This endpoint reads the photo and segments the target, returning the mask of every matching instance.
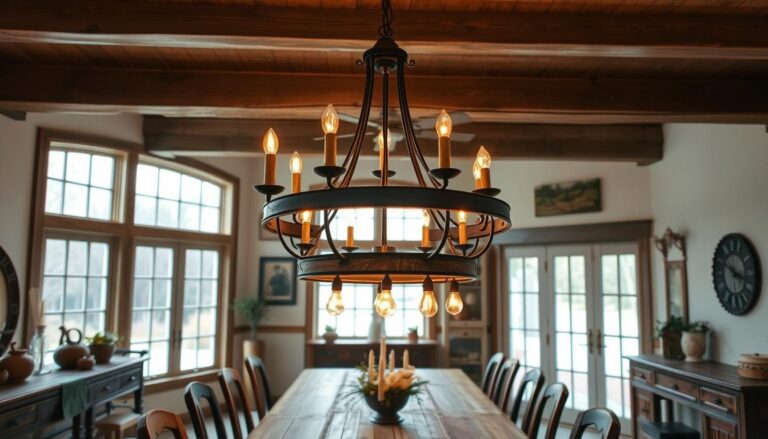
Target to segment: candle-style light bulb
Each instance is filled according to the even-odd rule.
[[[289,163],[289,167],[292,174],[292,193],[297,193],[301,191],[301,174],[303,167],[302,159],[297,151],[294,151],[292,155]]]
[[[377,143],[379,150],[379,170],[383,171],[383,166],[384,158],[385,154],[388,154],[388,150],[392,145],[392,138],[391,131],[387,129],[387,148],[384,147],[384,140],[383,129],[381,129],[377,136]]]
[[[479,163],[476,159],[473,164],[472,170],[475,182],[475,188],[478,189],[480,188],[481,178],[481,168]]]
[[[435,126],[438,137],[438,168],[451,168],[450,142],[450,137],[452,130],[452,120],[444,108],[437,118]]]
[[[463,303],[459,291],[458,282],[454,279],[451,283],[450,288],[450,292],[447,299],[446,298],[445,307],[447,312],[452,315],[458,315],[463,309]]]
[[[475,164],[478,168],[478,173],[475,175],[476,185],[478,189],[485,189],[490,187],[490,173],[491,157],[488,151],[482,145],[478,151],[475,162]],[[474,165],[473,167],[473,174],[474,172]]]
[[[337,142],[336,134],[339,126],[339,116],[332,104],[329,104],[322,113],[321,120],[321,125],[325,134],[324,143],[324,166],[336,166]]]
[[[430,223],[431,219],[428,210],[423,210],[422,219],[423,224],[422,227],[422,239],[421,246],[425,248],[429,247],[430,242],[429,235],[430,227]]]
[[[396,304],[391,293],[392,284],[389,276],[386,274],[380,285],[380,290],[375,299],[374,303],[374,307],[377,314],[382,317],[388,317],[394,315],[396,308]]]
[[[310,239],[311,225],[313,214],[312,210],[306,210],[301,212],[300,217],[302,225],[301,230],[301,243],[305,244],[309,243]]]
[[[344,307],[342,296],[341,294],[342,290],[342,282],[339,276],[337,275],[334,280],[332,284],[332,292],[326,305],[326,310],[330,315],[335,316],[342,314],[345,308]]]
[[[420,312],[426,317],[433,317],[437,313],[438,309],[438,304],[434,294],[434,287],[431,279],[428,275],[423,282],[423,293],[422,297],[420,301],[419,308]]]
[[[279,141],[275,132],[271,127],[264,136],[262,145],[265,153],[264,184],[267,185],[275,185],[276,175],[276,155],[279,145]]]
[[[467,214],[464,210],[460,210],[457,215],[457,220],[459,224],[459,244],[462,245],[467,243]]]

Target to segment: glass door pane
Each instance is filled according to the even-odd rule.
[[[179,369],[183,371],[210,367],[214,365],[216,348],[217,308],[219,293],[219,252],[215,250],[195,249],[187,249],[185,253],[184,264],[183,306],[182,315],[180,360]]]
[[[568,419],[577,412],[584,410],[594,405],[595,394],[590,383],[590,375],[594,374],[593,353],[589,347],[591,327],[590,299],[591,283],[591,249],[587,246],[551,248],[548,251],[550,261],[554,300],[554,345],[553,354],[554,380],[564,383],[570,389],[570,396],[566,403],[564,419]]]
[[[639,334],[637,284],[637,269],[635,248],[629,244],[625,246],[600,246],[599,286],[601,299],[599,304],[602,308],[602,317],[598,331],[598,351],[602,357],[600,361],[602,368],[601,391],[603,403],[622,419],[622,423],[628,426],[631,413],[629,389],[629,363],[624,357],[639,354]]]

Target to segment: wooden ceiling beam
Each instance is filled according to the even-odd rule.
[[[454,142],[452,152],[455,157],[474,157],[480,144],[485,145],[495,159],[585,160],[598,161],[627,161],[645,165],[661,160],[663,155],[663,136],[661,124],[610,125],[526,124],[470,123],[456,126],[454,130],[476,134],[474,141],[465,143]],[[296,150],[303,154],[322,154],[322,141],[312,140],[321,134],[319,123],[314,120],[264,120],[144,117],[144,143],[147,151],[164,156],[253,156],[262,154],[262,137],[269,128],[274,128],[280,139],[281,148],[287,153]],[[426,157],[437,157],[436,140],[420,139],[419,144]],[[362,155],[375,156],[371,134],[362,149]],[[339,150],[345,154],[351,139],[340,139]],[[393,156],[406,155],[402,142],[396,145]],[[341,126],[340,133],[353,131],[353,125]]]
[[[20,66],[6,65],[0,68],[0,108],[26,111],[131,111],[147,114],[184,114],[190,116],[220,112],[244,118],[251,111],[265,112],[312,108],[317,113],[330,102],[339,107],[357,107],[361,104],[363,75],[279,74],[230,72],[163,71],[102,68]],[[761,80],[584,79],[412,76],[408,80],[409,103],[412,107],[438,110],[442,108],[465,111],[554,115],[585,115],[595,118],[604,115],[614,123],[620,120],[616,115],[626,115],[635,122],[641,122],[643,116],[658,120],[665,116],[692,121],[717,121],[719,116],[728,122],[768,120],[768,82]]]
[[[9,0],[0,2],[0,42],[35,42],[42,43],[204,48],[264,48],[278,50],[363,51],[372,45],[381,16],[378,9],[303,8],[207,4],[139,2],[110,0]],[[412,55],[459,54],[602,57],[768,59],[768,17],[740,16],[702,16],[627,14],[541,14],[506,12],[432,11],[398,11],[394,23],[395,37]]]

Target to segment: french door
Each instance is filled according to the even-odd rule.
[[[502,318],[508,329],[505,333],[507,354],[520,360],[523,370],[538,367],[544,371],[548,383],[559,381],[569,386],[570,394],[562,420],[573,423],[578,412],[594,406],[604,406],[614,410],[628,429],[630,412],[628,363],[622,357],[639,353],[637,245],[633,244],[593,244],[589,245],[565,246],[512,247],[505,248],[505,314]]]

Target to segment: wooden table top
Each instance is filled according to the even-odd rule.
[[[406,421],[396,426],[375,425],[369,421],[371,411],[360,396],[350,396],[351,387],[359,372],[351,369],[305,369],[273,408],[250,434],[248,439],[267,438],[367,438],[371,439],[444,438],[480,439],[487,438],[524,439],[526,435],[503,414],[460,369],[429,369],[417,369],[417,377],[429,381],[419,401],[413,396],[400,413]]]

